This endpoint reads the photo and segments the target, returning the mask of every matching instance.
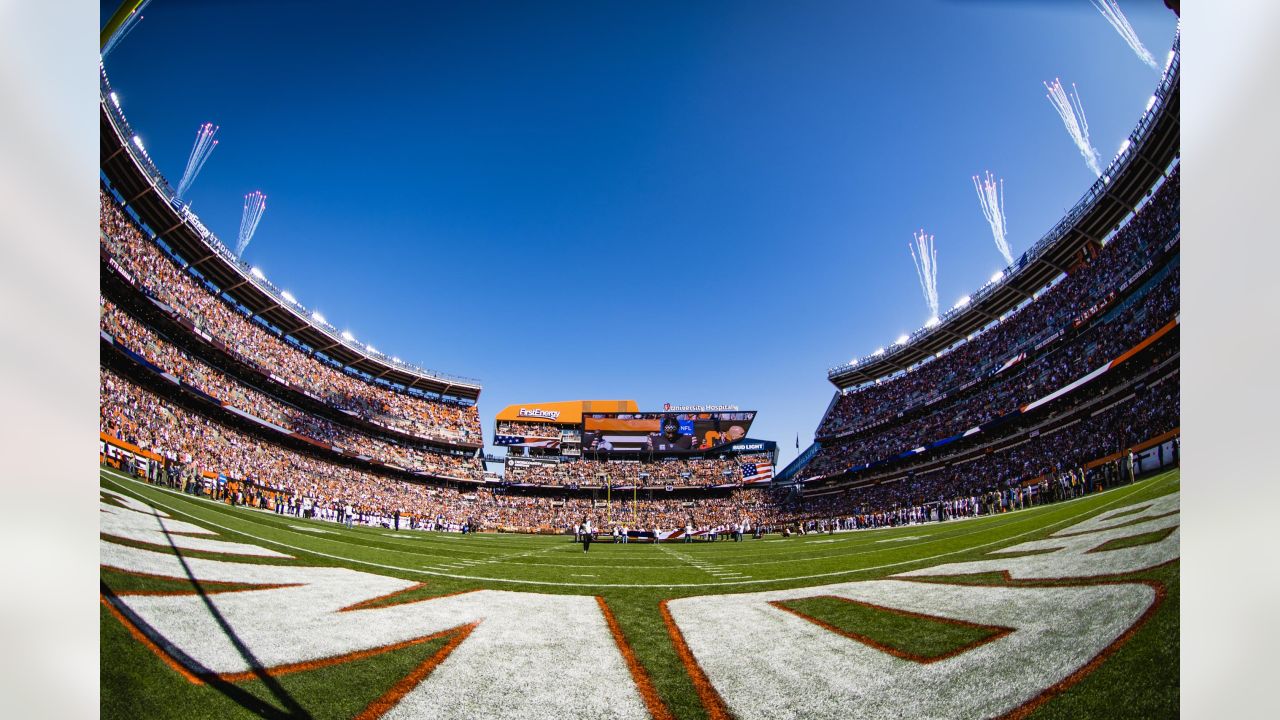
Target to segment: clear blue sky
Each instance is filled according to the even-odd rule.
[[[1094,181],[1046,98],[1042,80],[1078,83],[1095,145],[1108,161],[1140,116],[1159,75],[1142,64],[1087,0],[869,3],[839,2],[330,3],[317,1],[153,0],[140,24],[105,61],[126,114],[162,170],[177,184],[198,124],[214,121],[221,142],[188,197],[207,225],[234,247],[243,194],[258,188],[268,194],[268,209],[245,258],[307,305],[377,349],[432,368],[482,379],[481,416],[488,438],[496,411],[510,403],[589,398],[634,398],[644,409],[671,403],[734,404],[761,412],[751,435],[779,441],[785,462],[807,444],[833,392],[825,370],[921,326],[928,316],[906,245],[920,226],[937,236],[939,302],[946,309],[1002,267],[969,178],[987,168],[1005,178],[1010,240],[1016,256],[1033,244]],[[1171,44],[1177,19],[1157,0],[1121,4],[1142,40],[1161,64]],[[117,4],[103,0],[103,22]]]

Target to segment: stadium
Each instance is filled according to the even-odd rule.
[[[245,257],[267,204],[261,192],[246,194],[236,248],[219,239],[191,199],[220,128],[202,124],[181,181],[164,172],[126,113],[128,80],[114,73],[116,54],[143,40],[142,9],[160,16],[165,0],[103,5],[99,106],[99,403],[100,705],[102,717],[814,718],[867,717],[1166,717],[1178,714],[1180,533],[1180,30],[1151,61],[1149,99],[1111,160],[1091,148],[1078,96],[1044,83],[1081,153],[1097,170],[1039,237],[1009,253],[1000,184],[972,179],[1006,264],[948,309],[939,309],[933,237],[920,230],[911,251],[931,314],[921,328],[847,363],[806,357],[804,379],[758,367],[759,384],[787,389],[820,379],[825,403],[797,409],[812,429],[792,439],[775,417],[789,411],[752,384],[734,386],[739,404],[670,404],[646,389],[633,399],[525,401],[528,397],[627,397],[634,382],[612,357],[612,323],[636,341],[658,388],[718,346],[737,364],[770,320],[733,311],[736,293],[663,281],[636,292],[658,297],[639,329],[609,303],[631,289],[610,267],[537,295],[494,289],[512,309],[490,332],[516,338],[492,358],[497,387],[385,354],[283,288],[289,265],[266,272]],[[378,312],[449,346],[451,310],[424,314],[391,307]],[[707,346],[664,345],[662,321],[693,315]],[[524,353],[550,353],[567,380],[543,383]],[[1136,33],[1113,2],[1095,4],[1130,44]],[[1119,42],[1086,4],[1098,41]],[[545,347],[525,348],[524,324],[546,339]],[[672,293],[711,301],[667,306]],[[1177,25],[1175,2],[1162,19]]]

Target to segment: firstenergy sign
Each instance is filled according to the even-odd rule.
[[[520,408],[517,414],[521,417],[528,417],[553,420],[559,419],[560,411],[556,410],[547,410],[536,408]]]

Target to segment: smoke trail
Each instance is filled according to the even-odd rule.
[[[1097,176],[1101,176],[1097,150],[1090,144],[1087,120],[1075,84],[1072,84],[1072,91],[1068,96],[1058,78],[1051,83],[1044,83],[1049,92],[1047,96],[1062,120],[1066,129],[1090,168]]]
[[[1115,0],[1091,0],[1096,8],[1121,36],[1141,60],[1152,69],[1159,71],[1159,67],[1151,54],[1144,46],[1131,25],[1119,7]]]
[[[989,224],[998,250],[1004,258],[1007,266],[1012,264],[1013,260],[1011,249],[1007,239],[1007,229],[1003,205],[1003,180],[999,179],[998,185],[990,172],[986,171],[984,179],[980,180],[979,176],[973,176],[973,181],[984,216]]]
[[[108,40],[104,48],[102,49],[101,56],[105,58],[137,25],[143,18],[142,11],[151,0],[143,0],[127,17],[117,30]]]
[[[915,242],[909,246],[923,294],[929,307],[932,319],[938,316],[938,299],[936,283],[937,274],[936,251],[933,235],[928,235],[922,229],[913,234]]]
[[[185,169],[175,193],[176,199],[181,199],[189,189],[218,142],[214,137],[219,128],[211,123],[205,123],[199,129]]]
[[[241,257],[249,244],[265,211],[266,196],[259,191],[255,191],[245,196],[236,252],[237,257]]]

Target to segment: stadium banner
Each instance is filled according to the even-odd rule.
[[[550,423],[564,425],[575,425],[581,423],[584,412],[634,413],[639,409],[634,400],[578,400],[541,403],[528,403],[508,406],[495,415],[495,421],[513,421],[539,423]]]
[[[762,454],[771,456],[776,452],[777,444],[773,441],[759,440],[747,438],[740,441],[735,442],[727,447],[724,451],[734,454]]]
[[[155,469],[163,463],[163,458],[158,454],[119,439],[100,431],[99,447],[100,463],[114,467],[122,471],[145,478],[153,478]]]
[[[643,452],[676,453],[701,452],[745,439],[755,416],[755,411],[734,411],[728,412],[684,413],[674,412],[624,413],[591,413],[582,415],[583,433],[582,444],[584,452]]]

